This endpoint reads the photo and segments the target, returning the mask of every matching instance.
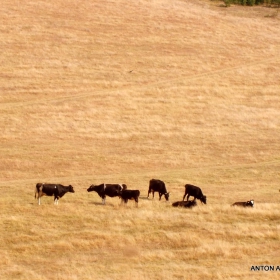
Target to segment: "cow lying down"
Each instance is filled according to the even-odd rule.
[[[236,202],[231,205],[232,206],[247,207],[254,207],[254,200],[249,200],[251,201],[243,202]]]
[[[193,208],[191,207],[197,206],[197,202],[195,201],[179,201],[172,203],[172,206],[174,207],[178,207]]]

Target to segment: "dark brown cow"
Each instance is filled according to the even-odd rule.
[[[169,199],[169,192],[167,192],[165,184],[163,181],[156,179],[151,179],[149,183],[148,197],[146,198],[149,198],[149,193],[150,195],[151,191],[154,199],[154,192],[159,192],[159,200],[161,200],[162,195],[164,195],[167,202]]]
[[[138,207],[138,199],[140,195],[140,191],[138,190],[125,190],[121,191],[121,192],[119,196],[122,200],[122,204],[123,203],[127,204],[128,200],[135,200],[135,206]]]
[[[172,203],[172,206],[175,207],[180,207],[191,208],[195,206],[197,206],[197,205],[196,201],[179,201]]]
[[[231,205],[232,206],[247,207],[254,207],[254,200],[249,200],[251,201],[243,202],[236,202]]]
[[[60,184],[53,184],[37,183],[35,189],[35,198],[38,198],[38,203],[40,206],[41,197],[44,195],[50,196],[54,196],[54,204],[58,205],[58,199],[62,197],[68,192],[74,193],[75,192],[72,186],[71,185],[67,186],[64,186]]]
[[[202,190],[198,187],[190,184],[186,184],[185,187],[185,193],[183,197],[183,202],[187,194],[187,202],[190,196],[193,196],[194,198],[193,202],[194,201],[197,199],[199,199],[202,203],[206,204],[206,197],[207,196],[203,195]]]

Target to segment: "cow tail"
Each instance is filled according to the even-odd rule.
[[[37,183],[35,187],[35,200],[37,198],[36,196],[38,193],[38,198],[39,196],[39,189],[42,184],[41,183]]]

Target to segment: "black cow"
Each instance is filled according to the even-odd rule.
[[[196,201],[179,201],[172,203],[172,206],[175,207],[180,207],[191,208],[195,206],[197,206],[197,205]]]
[[[149,183],[148,198],[151,191],[154,199],[154,192],[159,192],[159,200],[161,200],[162,195],[164,195],[167,202],[169,199],[169,192],[167,192],[165,184],[163,181],[156,179],[151,179]]]
[[[135,200],[135,206],[138,207],[138,199],[140,195],[140,191],[138,190],[125,190],[121,191],[121,192],[119,196],[122,200],[122,204],[124,202],[126,205],[128,200]]]
[[[40,206],[41,197],[44,195],[50,196],[54,196],[54,204],[58,205],[58,199],[62,197],[68,192],[74,193],[75,192],[72,186],[71,185],[67,186],[64,186],[60,184],[53,184],[37,183],[35,189],[35,198],[38,198],[38,203]]]
[[[115,197],[120,195],[121,191],[126,189],[128,187],[124,184],[103,184],[105,183],[98,185],[92,185],[86,190],[89,192],[96,191],[98,194],[102,199],[102,204],[105,204],[106,199],[106,195],[110,197]]]
[[[194,201],[197,199],[199,199],[202,203],[206,204],[206,196],[204,195],[203,194],[200,188],[196,186],[190,184],[186,184],[185,187],[185,193],[183,197],[183,202],[187,194],[187,202],[190,196],[193,196],[194,198],[193,202]]]
[[[251,201],[243,202],[236,202],[231,205],[232,206],[248,207],[254,207],[254,200],[249,200]]]

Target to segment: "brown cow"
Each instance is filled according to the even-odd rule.
[[[193,200],[191,201],[179,201],[172,203],[172,206],[175,207],[180,207],[191,208],[195,206],[197,206],[197,202]]]
[[[206,204],[206,197],[207,196],[203,195],[202,190],[198,187],[190,184],[186,184],[185,187],[185,193],[183,197],[183,202],[187,194],[187,201],[188,201],[190,196],[192,196],[194,197],[193,201],[196,201],[194,200],[199,199],[202,203]]]
[[[168,193],[164,182],[160,180],[156,179],[151,179],[149,183],[148,195],[147,198],[149,198],[149,193],[150,195],[151,191],[154,199],[154,194],[155,192],[159,192],[159,200],[161,200],[162,195],[164,195],[167,202],[169,199],[169,191]]]
[[[135,206],[138,207],[138,199],[140,195],[140,191],[138,190],[122,190],[120,193],[119,197],[122,199],[122,203],[125,202],[123,203],[127,204],[128,200],[134,200],[135,202]]]

